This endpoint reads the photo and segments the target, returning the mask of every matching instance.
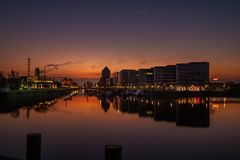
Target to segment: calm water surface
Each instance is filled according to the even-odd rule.
[[[24,107],[20,109],[12,111],[3,110],[0,114],[0,155],[10,156],[22,159],[25,159],[26,147],[26,134],[32,132],[42,132],[42,160],[78,160],[82,159],[104,160],[104,144],[121,144],[123,147],[123,160],[160,159],[167,160],[184,159],[240,159],[239,149],[240,143],[240,99],[226,98],[184,98],[175,100],[159,99],[149,99],[132,97],[124,98],[117,97],[106,99],[107,98],[88,97],[79,95],[74,97],[66,99],[59,99],[50,103],[48,107],[44,104],[31,107]]]

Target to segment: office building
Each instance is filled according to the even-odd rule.
[[[119,72],[114,72],[112,76],[113,80],[113,85],[115,86],[119,85]]]
[[[119,73],[119,82],[122,86],[133,85],[137,85],[138,83],[138,72],[137,70],[124,69],[123,71],[122,69]]]
[[[157,66],[153,68],[154,70],[154,83],[159,84],[175,84],[176,82],[176,65],[169,65],[167,66]]]
[[[114,78],[110,77],[106,79],[106,86],[113,86],[113,79]]]
[[[201,85],[208,84],[209,82],[209,63],[207,62],[192,62],[190,63],[185,63],[177,64],[176,67],[176,83],[179,85]]]
[[[146,85],[154,83],[154,69],[152,68],[148,69],[139,69],[139,80],[138,78],[139,82],[139,85]]]

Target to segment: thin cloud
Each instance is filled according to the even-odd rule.
[[[86,62],[85,60],[81,60],[77,61],[69,61],[64,63],[54,64],[49,64],[45,66],[48,67],[47,72],[51,72],[52,71],[60,69],[58,68],[60,67],[72,64],[82,64]]]
[[[58,67],[67,65],[72,64],[80,64],[85,63],[85,60],[81,60],[77,61],[69,61],[64,63],[54,64],[49,64],[45,66],[47,66],[52,67],[50,66],[54,67]]]
[[[148,64],[148,60],[144,59],[140,60],[139,60],[138,64],[140,65],[144,65]]]
[[[97,66],[95,65],[91,65],[91,69],[96,69]]]
[[[149,14],[147,12],[143,11],[138,11],[136,12],[140,15],[147,16]]]
[[[120,57],[120,59],[119,57],[116,61],[117,64],[122,64],[126,63],[126,60]]]

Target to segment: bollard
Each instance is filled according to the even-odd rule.
[[[41,134],[39,133],[30,133],[32,134],[27,134],[27,147],[26,160],[40,160],[41,158]]]
[[[105,145],[105,160],[122,160],[122,146],[120,145]]]

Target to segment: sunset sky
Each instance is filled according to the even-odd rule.
[[[110,68],[112,72],[123,69],[135,69],[163,65],[174,64],[182,62],[199,61],[210,61],[210,76],[230,80],[240,80],[240,0],[191,0],[187,1],[181,0],[83,0],[68,0],[64,1],[60,0],[22,1],[20,0],[0,0],[0,71],[8,72],[12,69],[19,71],[22,74],[26,74],[27,68],[27,58],[31,57],[31,62],[32,72],[35,67],[43,68],[44,65],[51,64],[59,64],[71,61],[72,63],[63,66],[56,70],[48,73],[49,75],[56,76],[82,77],[95,78],[99,77],[101,69],[106,65]]]

